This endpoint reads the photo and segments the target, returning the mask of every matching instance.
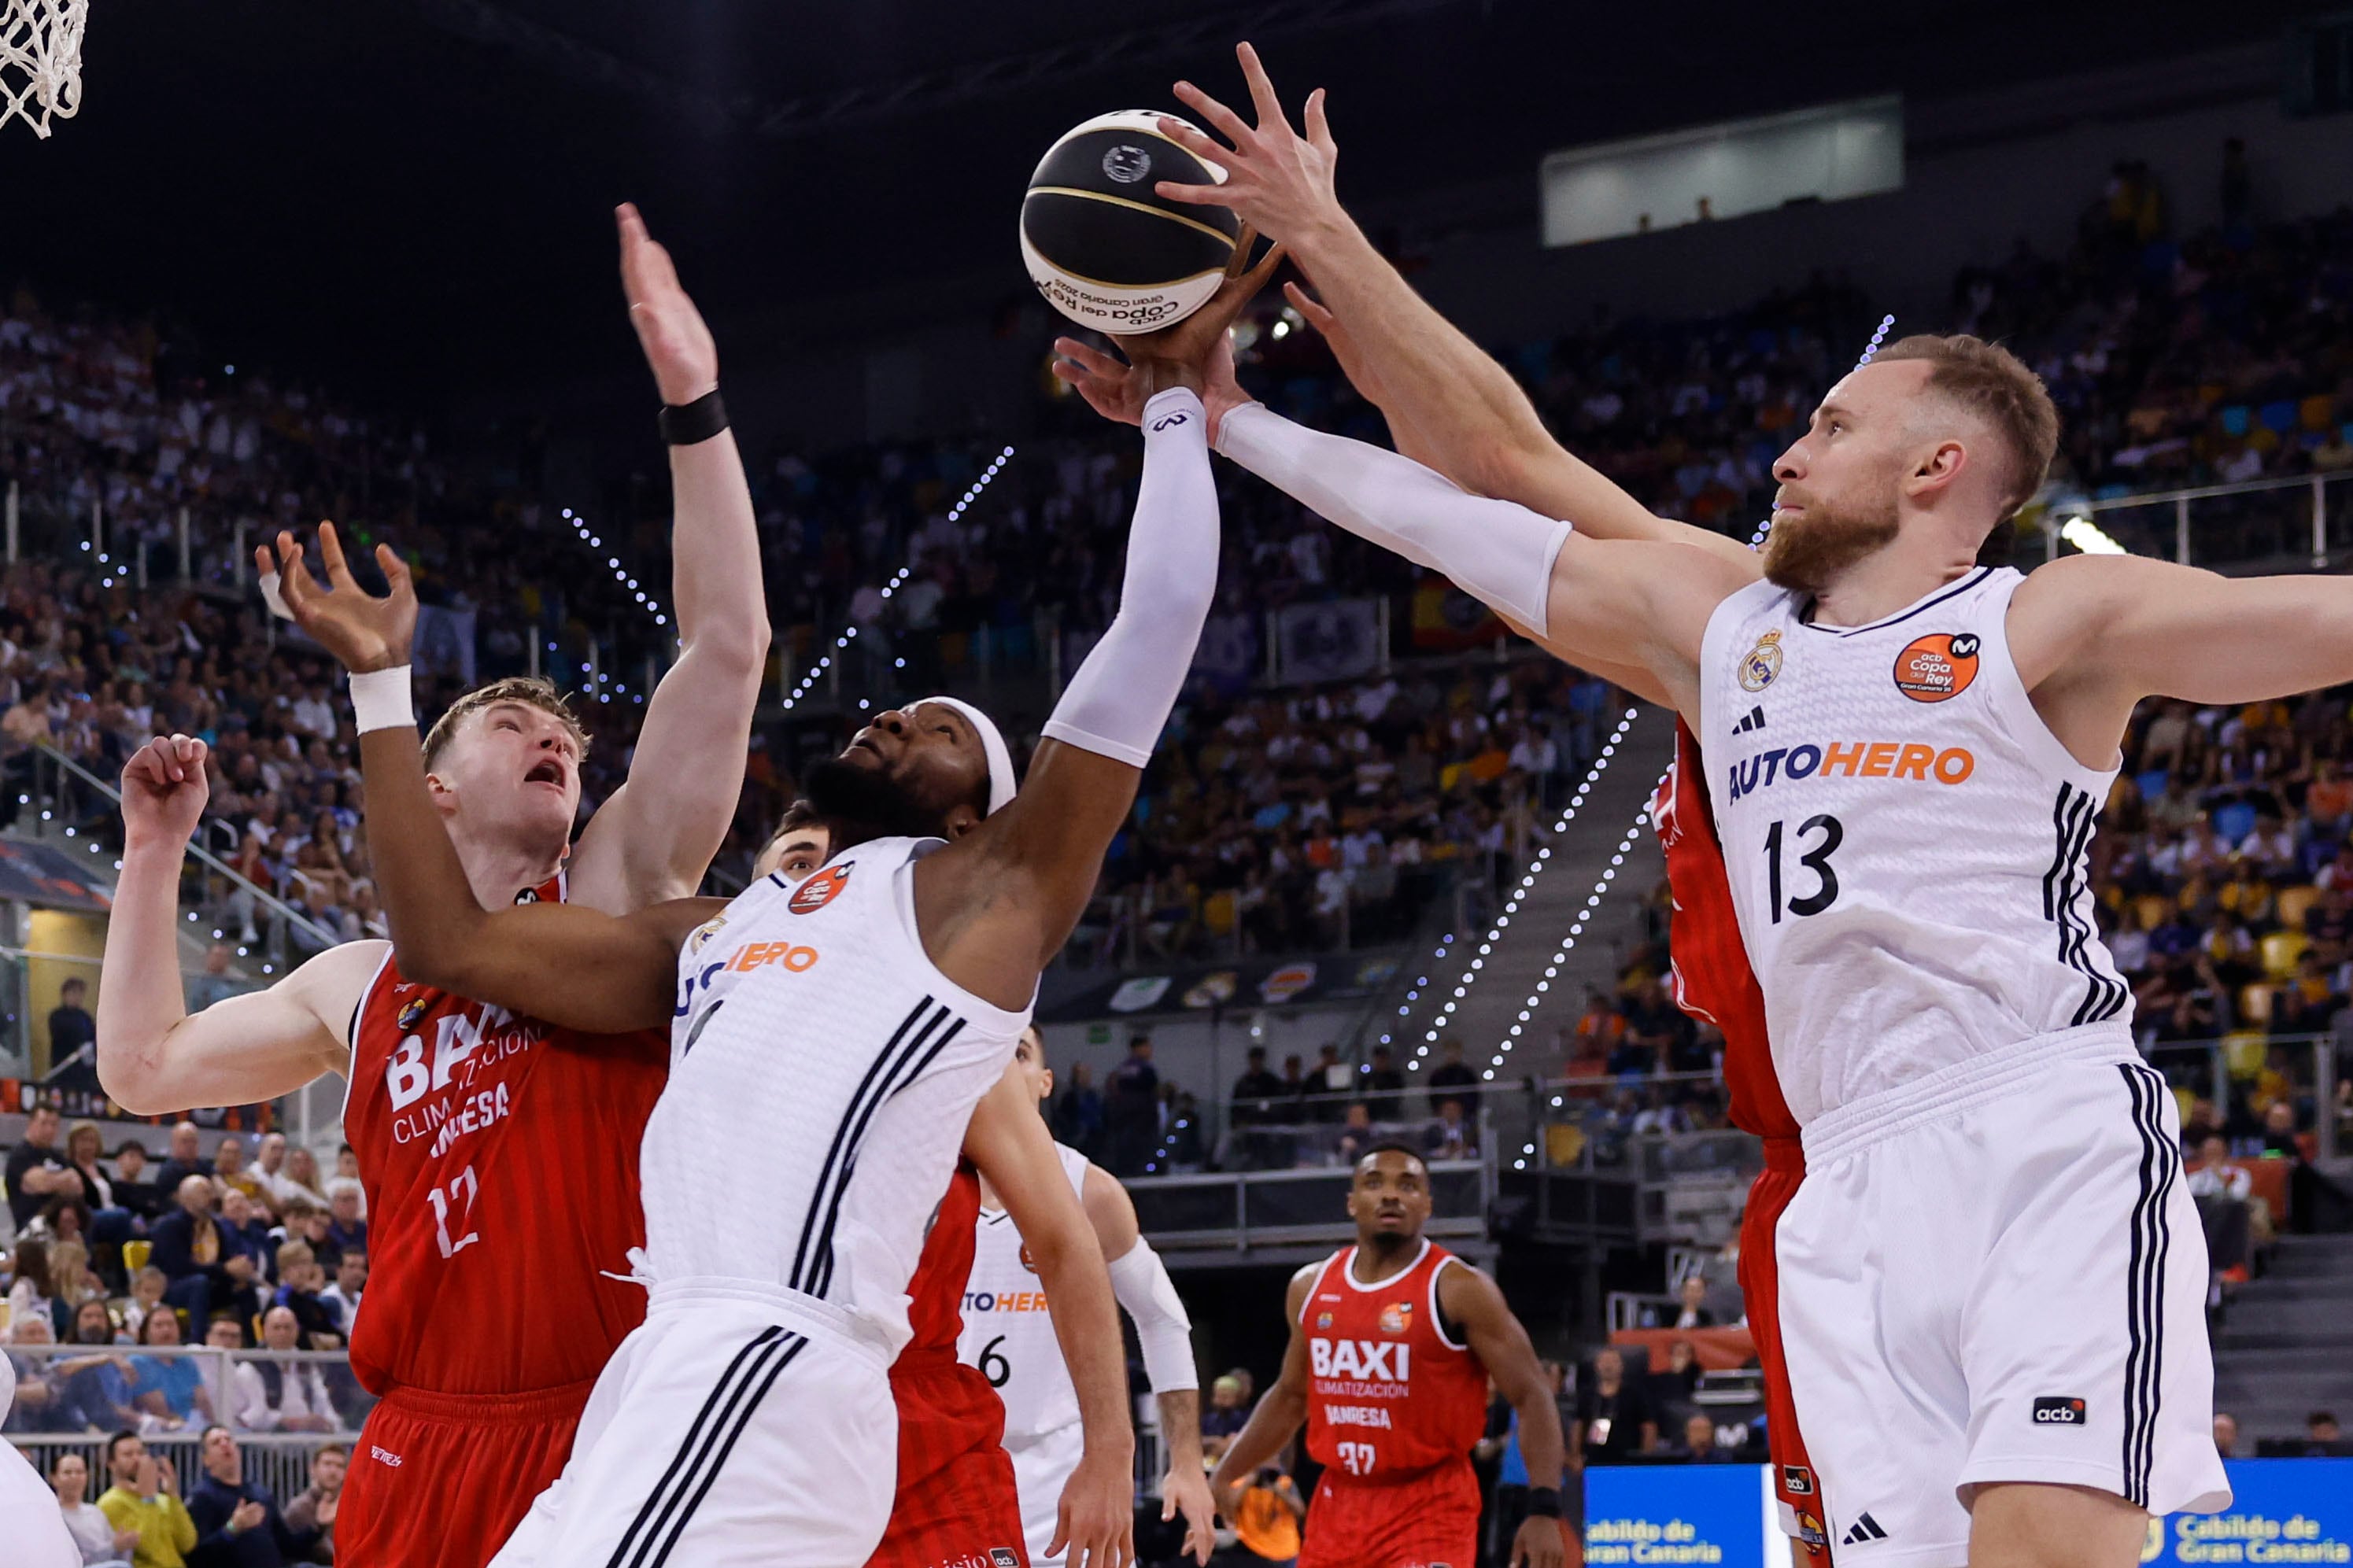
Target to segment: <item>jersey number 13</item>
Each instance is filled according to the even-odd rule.
[[[1780,923],[1784,911],[1802,917],[1819,914],[1835,903],[1840,885],[1830,858],[1843,841],[1843,826],[1836,817],[1824,814],[1809,818],[1797,827],[1792,846],[1798,865],[1812,872],[1818,883],[1811,891],[1784,900],[1784,821],[1777,820],[1770,825],[1764,845],[1767,861],[1768,903],[1772,923]],[[1819,842],[1809,847],[1807,840],[1819,833]]]

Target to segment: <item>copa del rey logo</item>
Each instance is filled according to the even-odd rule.
[[[1378,1318],[1378,1329],[1385,1333],[1400,1335],[1409,1331],[1413,1309],[1409,1302],[1391,1302],[1384,1305]]]
[[[844,865],[828,868],[811,876],[802,882],[788,902],[788,908],[794,914],[809,914],[820,910],[842,890],[849,878],[853,867]]]

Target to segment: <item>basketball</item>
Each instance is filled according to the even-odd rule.
[[[1097,116],[1076,126],[1054,142],[1035,169],[1024,196],[1020,226],[1021,251],[1032,281],[1056,309],[1081,325],[1118,336],[1166,327],[1188,316],[1217,290],[1239,233],[1238,220],[1224,207],[1183,205],[1162,199],[1154,189],[1159,181],[1200,184],[1222,183],[1225,172],[1164,136],[1152,111],[1128,110]]]

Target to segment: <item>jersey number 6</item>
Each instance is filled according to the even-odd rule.
[[[977,1369],[981,1371],[993,1389],[1001,1389],[1009,1380],[1011,1373],[1009,1362],[998,1350],[1007,1336],[999,1335],[984,1345],[976,1361]]]
[[[1828,815],[1818,815],[1806,820],[1796,831],[1801,847],[1805,837],[1819,832],[1823,836],[1818,846],[1801,850],[1798,863],[1814,872],[1820,882],[1814,892],[1783,900],[1782,853],[1785,824],[1778,819],[1771,824],[1764,844],[1768,864],[1768,903],[1772,923],[1780,923],[1784,910],[1801,917],[1816,915],[1830,908],[1839,894],[1839,882],[1829,858],[1842,842],[1843,827],[1837,818]]]

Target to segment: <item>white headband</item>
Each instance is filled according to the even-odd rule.
[[[987,763],[989,784],[987,815],[993,815],[1011,802],[1018,791],[1009,748],[997,726],[986,713],[971,703],[946,695],[934,695],[907,705],[911,708],[930,702],[947,706],[963,715],[970,723],[980,739]]]

